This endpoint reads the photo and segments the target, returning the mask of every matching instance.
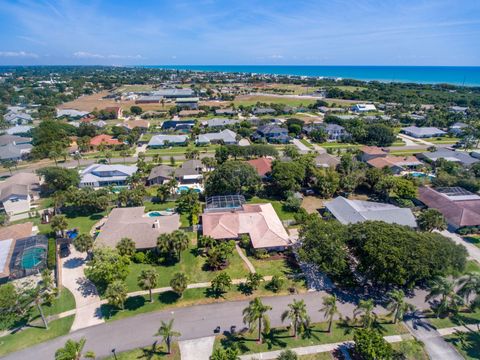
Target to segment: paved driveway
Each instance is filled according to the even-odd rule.
[[[311,149],[305,145],[298,139],[293,139],[293,144],[299,149],[300,153],[308,153]]]
[[[456,243],[465,246],[468,252],[469,256],[469,258],[474,260],[478,262],[480,265],[480,248],[464,240],[463,239],[463,238],[458,235],[447,230],[443,230],[445,231],[440,231],[439,233],[449,238],[455,242]]]

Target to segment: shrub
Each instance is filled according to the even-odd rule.
[[[49,238],[48,240],[48,244],[47,263],[47,268],[51,270],[54,270],[56,266],[56,242],[54,238]]]
[[[133,257],[132,259],[135,263],[142,264],[146,263],[147,259],[147,257],[144,252],[136,252]]]
[[[284,278],[283,278],[278,275],[274,275],[271,280],[267,283],[266,288],[271,291],[275,293],[276,293],[282,289],[285,283],[285,282]]]
[[[255,249],[254,252],[254,257],[257,259],[265,259],[269,258],[269,255],[266,249]]]

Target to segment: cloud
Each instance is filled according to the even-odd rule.
[[[0,57],[15,57],[34,58],[38,58],[39,56],[37,54],[29,52],[21,51],[0,51]]]
[[[144,58],[140,55],[126,55],[110,54],[106,55],[88,52],[80,51],[78,51],[72,54],[75,58],[90,59],[141,59]]]

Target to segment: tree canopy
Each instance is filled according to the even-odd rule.
[[[238,161],[226,161],[214,170],[208,177],[206,181],[205,188],[206,193],[208,196],[217,195],[222,195],[241,194],[247,196],[251,196],[255,195],[259,188],[261,183],[260,177],[252,166],[247,163]]]

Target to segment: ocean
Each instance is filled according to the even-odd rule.
[[[400,82],[434,84],[443,83],[464,86],[480,86],[480,67],[451,67],[429,66],[316,66],[246,65],[157,65],[155,66],[144,66],[150,68],[155,68],[176,69],[200,71],[253,73],[260,74],[295,75],[301,76],[327,77],[362,80],[367,81],[375,80],[385,82]]]

